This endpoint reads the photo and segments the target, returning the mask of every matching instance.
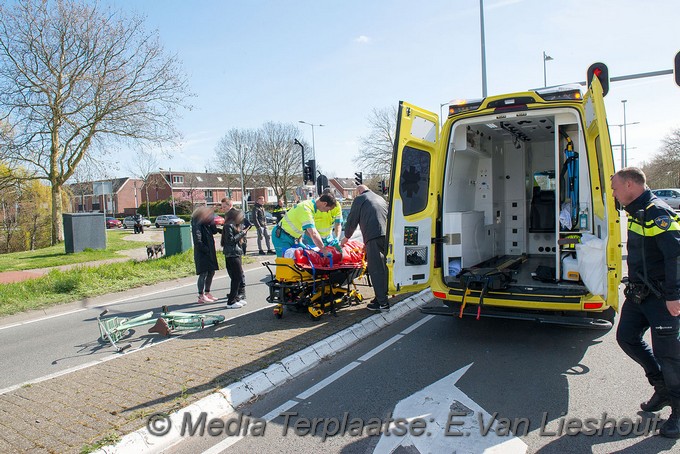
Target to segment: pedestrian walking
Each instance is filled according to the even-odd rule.
[[[621,312],[616,338],[623,351],[643,368],[647,379],[654,389],[653,397],[639,406],[643,411],[656,412],[670,405],[672,413],[659,429],[659,435],[670,438],[680,438],[680,217],[666,203],[655,196],[646,185],[646,175],[638,168],[630,167],[619,170],[611,179],[612,193],[628,214],[628,236],[627,247],[628,281],[624,293],[626,297]],[[651,328],[651,347],[643,340],[643,336]]]
[[[240,226],[244,220],[244,216],[242,210],[230,209],[225,216],[225,223],[223,227],[223,234],[221,243],[226,262],[226,269],[231,281],[230,286],[230,291],[227,298],[227,308],[235,309],[242,307],[247,304],[246,299],[239,297],[243,275],[242,260],[242,250],[240,244],[241,239],[246,235],[249,227],[242,231]]]
[[[192,234],[194,246],[194,258],[196,273],[199,276],[197,284],[198,290],[198,303],[209,303],[218,300],[210,292],[213,278],[215,271],[219,269],[217,261],[214,235],[218,232],[213,222],[213,211],[205,206],[202,206],[195,209],[192,214],[191,223]]]
[[[224,197],[221,201],[221,207],[224,213],[224,217],[226,221],[228,211],[229,212],[230,210],[240,211],[233,207],[233,203],[232,199],[228,197]],[[242,273],[241,281],[239,291],[239,298],[245,301],[246,297],[246,284],[245,275],[246,274]],[[243,255],[246,255],[247,241],[247,235],[244,235],[239,242]],[[247,230],[250,224],[245,218],[243,223],[239,225],[241,231]],[[222,246],[224,243],[224,238],[221,241]],[[224,227],[221,232],[224,236]],[[227,258],[225,257],[225,263]]]
[[[341,241],[343,246],[352,236],[359,225],[365,245],[367,268],[375,293],[375,299],[367,305],[368,310],[379,311],[387,311],[390,307],[387,292],[388,284],[387,280],[386,253],[386,228],[388,208],[387,203],[382,197],[369,190],[366,185],[359,185],[356,190],[358,195],[353,202],[345,226],[345,234]]]
[[[257,230],[259,255],[271,254],[275,254],[275,252],[272,248],[271,243],[271,239],[268,231],[264,206],[264,197],[259,195],[252,209],[252,222],[255,226]],[[264,239],[266,240],[267,252],[264,251],[262,241]]]

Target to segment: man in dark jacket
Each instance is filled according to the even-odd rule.
[[[252,209],[252,222],[257,230],[259,255],[272,254],[276,252],[272,249],[270,236],[268,231],[264,206],[264,196],[259,196]],[[263,251],[262,239],[266,239],[267,252]]]
[[[670,417],[659,429],[660,436],[680,439],[680,217],[664,202],[656,198],[646,186],[646,177],[640,169],[631,167],[620,170],[610,179],[614,197],[623,205],[628,215],[628,283],[624,292],[626,299],[622,308],[617,333],[617,342],[624,352],[642,367],[649,382],[656,390],[650,400],[641,404],[641,410],[655,413],[670,404],[672,411]],[[652,349],[642,338],[651,327]]]
[[[346,222],[344,238],[340,241],[342,246],[352,237],[358,225],[360,227],[366,251],[367,270],[375,291],[375,299],[367,305],[368,309],[376,311],[389,310],[389,303],[387,295],[387,272],[385,255],[386,251],[386,228],[388,208],[387,203],[382,197],[369,190],[366,185],[359,185],[356,190],[357,196],[353,202]]]
[[[277,203],[277,205],[271,212],[272,214],[276,219],[277,224],[282,220],[287,211],[284,205],[284,204],[283,200],[279,199]]]

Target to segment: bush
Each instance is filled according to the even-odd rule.
[[[161,200],[163,201],[151,202],[149,205],[149,210],[151,217],[155,217],[161,215],[173,214],[172,204],[172,200]],[[176,199],[175,208],[176,215],[191,215],[193,208],[191,202],[186,200],[178,201]],[[145,216],[147,212],[146,203],[142,203],[137,209],[137,213],[141,214]]]

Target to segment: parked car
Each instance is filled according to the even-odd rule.
[[[161,215],[156,217],[155,221],[155,225],[158,229],[162,226],[173,225],[178,225],[186,223],[184,220],[175,215]]]
[[[134,228],[135,222],[134,216],[128,216],[124,218],[123,223],[123,227],[127,229],[130,228]],[[144,218],[143,217],[142,222],[143,227],[150,227],[151,223],[149,219]]]
[[[680,189],[658,189],[651,192],[665,202],[672,208],[676,210],[680,209]]]
[[[215,214],[213,220],[214,224],[218,226],[220,226],[224,225],[225,220],[222,216]]]
[[[111,217],[107,217],[106,220],[106,228],[121,228],[124,224],[119,220],[115,218]]]

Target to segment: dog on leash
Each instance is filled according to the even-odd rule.
[[[162,256],[164,255],[164,242],[159,244],[154,244],[148,245],[146,246],[147,254],[148,259],[154,258],[158,258],[159,255]]]

